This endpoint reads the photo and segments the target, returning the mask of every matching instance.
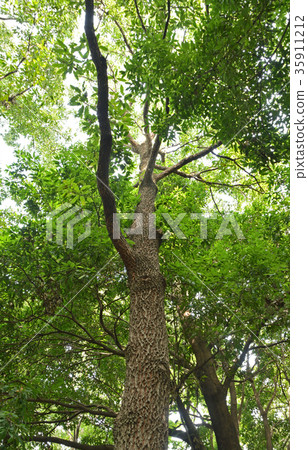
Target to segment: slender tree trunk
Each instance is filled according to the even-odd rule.
[[[217,375],[213,356],[209,347],[200,330],[195,326],[194,321],[189,312],[185,311],[185,307],[178,306],[178,312],[182,321],[184,335],[189,342],[197,361],[197,365],[194,373],[199,383],[201,391],[210,414],[212,424],[216,439],[217,445],[219,450],[241,450],[237,431],[226,402],[227,389],[223,386],[219,380]]]
[[[266,408],[264,409],[262,405],[259,393],[256,388],[256,387],[254,382],[252,378],[250,381],[254,394],[256,402],[262,418],[264,429],[266,439],[267,449],[268,450],[273,450],[272,437],[272,433],[268,419],[268,412],[271,404],[274,398],[276,391],[276,383],[274,393],[268,404]]]
[[[199,432],[190,418],[189,414],[186,410],[184,405],[179,395],[178,395],[176,399],[178,407],[179,412],[183,423],[184,424],[187,431],[188,440],[191,447],[191,450],[206,450],[206,448],[202,442],[200,436]]]
[[[268,421],[267,414],[266,414],[262,417],[265,433],[267,446],[267,450],[273,450],[272,438],[272,434],[270,426]]]
[[[228,408],[226,401],[226,390],[224,389],[217,376],[212,354],[206,342],[199,336],[189,339],[197,361],[197,366],[195,374],[199,382],[200,388],[208,408],[211,419],[214,432],[219,450],[240,450],[239,439],[236,428]]]

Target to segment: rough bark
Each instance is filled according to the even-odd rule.
[[[121,409],[115,423],[114,433],[116,449],[167,449],[168,443],[168,415],[170,384],[169,379],[169,365],[168,342],[164,311],[165,281],[160,271],[158,255],[159,247],[159,238],[151,239],[149,235],[149,226],[150,214],[154,213],[157,188],[152,178],[152,174],[159,148],[160,141],[157,136],[153,145],[147,134],[145,144],[139,147],[141,160],[146,160],[146,166],[144,170],[144,176],[139,189],[140,201],[136,209],[136,213],[142,214],[143,224],[141,233],[130,237],[134,240],[133,255],[133,265],[128,270],[130,293],[130,328],[129,341],[126,351],[126,377]],[[145,111],[149,107],[146,102]]]
[[[131,301],[130,314],[130,330],[129,341],[126,351],[126,377],[121,409],[115,422],[114,435],[116,449],[167,449],[168,437],[169,374],[168,343],[164,312],[164,304],[165,282],[160,272],[158,263],[157,252],[152,248],[154,244],[148,242],[141,248],[136,249],[135,256],[135,265],[129,274],[130,296]]]

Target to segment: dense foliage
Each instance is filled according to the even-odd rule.
[[[119,212],[132,213],[139,206],[143,176],[142,145],[159,137],[161,142],[153,176],[157,183],[156,222],[160,237],[160,267],[166,281],[165,312],[169,343],[170,373],[169,449],[221,449],[208,393],[214,384],[220,393],[219,402],[226,407],[242,449],[286,449],[289,444],[288,262],[289,258],[288,209],[288,2],[245,0],[238,1],[186,2],[101,0],[96,2],[95,31],[102,54],[107,58],[109,82],[109,114],[113,139],[113,151],[110,166],[110,184]],[[99,152],[100,129],[96,117],[97,88],[96,73],[83,29],[84,1],[54,0],[11,0],[0,4],[0,110],[4,140],[14,149],[17,161],[1,173],[0,199],[12,199],[12,206],[1,210],[0,329],[1,339],[0,448],[50,448],[113,449],[113,423],[119,412],[125,380],[125,361],[130,329],[130,290],[127,280],[127,270],[109,237],[95,175]],[[73,242],[66,236],[67,216],[61,241],[55,219],[49,235],[52,212],[63,205],[87,212],[74,226]],[[78,242],[90,219],[91,234]],[[128,243],[134,247],[133,236],[123,231]],[[122,229],[130,227],[132,220],[122,221]]]

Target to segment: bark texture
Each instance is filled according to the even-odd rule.
[[[169,372],[168,343],[164,312],[164,304],[165,282],[160,272],[158,262],[157,253],[151,249],[149,244],[145,244],[143,248],[136,250],[134,267],[129,274],[131,303],[130,312],[130,333],[128,346],[126,350],[126,377],[121,409],[115,423],[114,433],[115,445],[117,449],[167,449],[168,437]]]

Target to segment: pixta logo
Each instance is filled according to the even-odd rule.
[[[121,220],[134,220],[134,225],[130,228],[124,228],[124,232],[128,235],[141,235],[146,234],[148,239],[156,239],[156,214],[152,213],[145,215],[141,213],[113,213],[113,239],[120,239],[121,231]],[[245,239],[244,235],[233,214],[227,214],[224,216],[219,218],[216,213],[208,217],[201,213],[191,213],[189,216],[191,220],[197,220],[200,224],[200,233],[199,237],[202,239],[207,239],[208,223],[211,220],[215,220],[220,219],[220,226],[216,234],[215,239],[223,239],[224,236],[234,233],[239,240]],[[180,228],[180,223],[187,214],[185,213],[178,214],[175,218],[172,218],[169,213],[160,213],[169,226],[169,230],[164,233],[162,237],[163,240],[169,239],[171,235],[171,228],[173,234],[179,239],[188,239]]]
[[[91,214],[91,211],[85,210],[78,206],[73,206],[69,203],[65,203],[53,211],[52,211],[46,221],[46,237],[49,242],[55,240],[58,245],[63,245],[64,239],[63,237],[64,233],[64,229],[66,226],[66,247],[72,249],[74,248],[74,237],[76,234],[76,229],[74,233],[74,227],[80,222]],[[79,243],[88,237],[91,232],[91,221],[89,220],[84,224],[85,231],[77,237],[77,243]]]

